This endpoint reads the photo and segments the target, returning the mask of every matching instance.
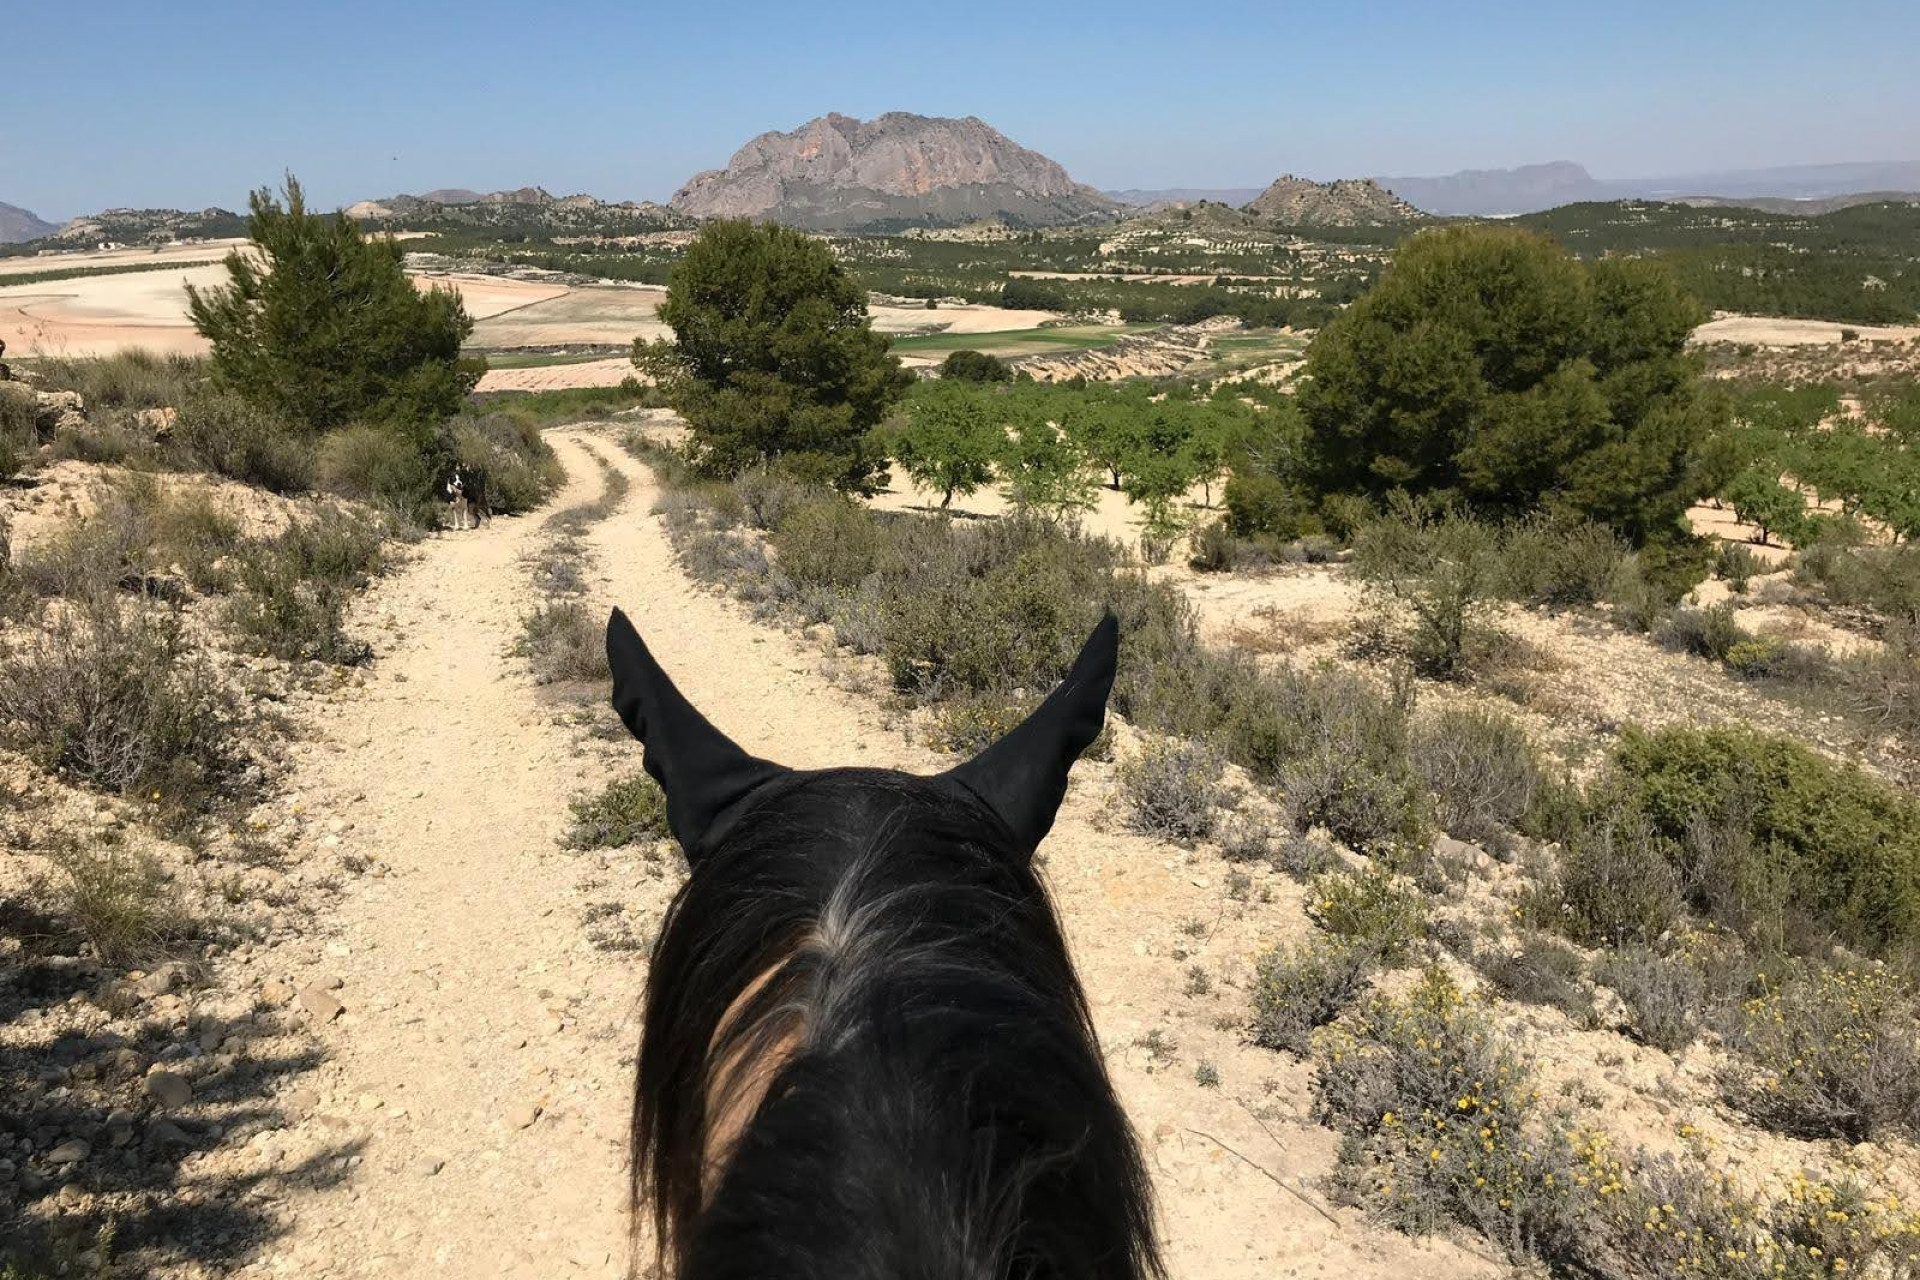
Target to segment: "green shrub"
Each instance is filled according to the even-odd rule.
[[[1223,732],[1229,755],[1261,780],[1277,784],[1297,827],[1324,826],[1336,837],[1361,850],[1418,841],[1424,828],[1423,800],[1408,752],[1408,705],[1405,696],[1384,693],[1359,673],[1339,670],[1298,671],[1288,668],[1268,674],[1243,673],[1221,684],[1228,717]]]
[[[238,768],[237,714],[231,699],[204,657],[191,648],[179,612],[96,594],[48,612],[40,628],[0,659],[0,739],[35,762],[81,784],[115,793],[136,794],[168,816],[195,811],[226,784]]]
[[[1012,380],[1012,370],[1004,361],[990,354],[967,349],[950,352],[939,367],[939,377],[982,383],[1005,382]]]
[[[1189,566],[1199,572],[1226,572],[1236,567],[1238,559],[1236,538],[1223,521],[1211,521],[1197,527],[1189,537]]]
[[[203,469],[279,493],[303,493],[313,489],[315,473],[314,447],[310,439],[290,422],[230,394],[205,391],[195,393],[180,406],[169,441],[169,449],[182,466]]]
[[[1669,647],[1723,663],[1736,647],[1753,643],[1754,637],[1741,626],[1731,603],[1723,603],[1703,609],[1681,607],[1673,611],[1656,633],[1656,639]]]
[[[826,496],[789,510],[770,538],[780,568],[797,583],[844,589],[854,587],[875,570],[883,539],[880,524],[872,514],[841,498]]]
[[[490,509],[496,514],[524,514],[540,505],[565,482],[565,471],[558,458],[536,428],[502,414],[460,416],[447,425],[447,451],[465,472],[484,476]],[[439,494],[430,492],[429,498],[437,500]]]
[[[1518,826],[1533,805],[1542,777],[1538,759],[1522,727],[1511,718],[1493,711],[1453,707],[1416,719],[1409,744],[1413,766],[1430,794],[1433,818],[1440,828],[1458,839],[1477,842],[1497,841]]]
[[[1225,487],[1222,501],[1226,509],[1225,526],[1227,531],[1240,539],[1268,535],[1289,539],[1317,530],[1319,521],[1311,516],[1296,487],[1276,476],[1255,470],[1236,469]]]
[[[1894,546],[1865,546],[1866,530],[1849,524],[1830,528],[1823,536],[1794,556],[1794,578],[1800,584],[1818,587],[1834,605],[1871,609],[1885,617],[1920,628],[1920,547],[1910,543]]]
[[[670,838],[664,793],[648,774],[638,772],[613,782],[597,794],[576,797],[570,804],[573,820],[565,841],[568,848],[582,850],[603,849],[645,844]]]
[[[1916,1039],[1916,1004],[1911,986],[1885,969],[1872,967],[1795,966],[1743,1006],[1730,1040],[1744,1060],[1722,1078],[1728,1100],[1770,1128],[1801,1137],[1839,1137],[1858,1143],[1892,1132],[1909,1135],[1920,1131],[1920,1040]]]
[[[228,622],[254,649],[278,658],[348,664],[364,661],[371,653],[367,645],[347,635],[342,625],[348,603],[382,565],[381,529],[361,518],[325,509],[314,518],[294,524],[275,538],[256,544],[242,556],[238,567],[241,592],[231,603]]]
[[[1715,573],[1726,582],[1735,594],[1745,594],[1752,577],[1762,571],[1762,565],[1757,556],[1746,546],[1740,543],[1724,542],[1718,546],[1715,561]]]
[[[1217,750],[1207,744],[1162,738],[1144,746],[1120,767],[1120,782],[1127,824],[1132,830],[1163,839],[1186,842],[1208,838],[1214,830],[1224,794],[1222,779],[1224,762]]]
[[[1511,598],[1531,604],[1554,606],[1592,605],[1605,597],[1626,554],[1626,547],[1603,525],[1562,514],[1538,513],[1507,529],[1501,544],[1502,592]]]
[[[1577,941],[1591,945],[1651,944],[1679,922],[1684,906],[1677,874],[1652,826],[1622,798],[1612,804],[1604,793],[1597,793],[1590,811],[1565,840],[1556,861],[1553,879],[1534,897],[1532,916],[1541,923],[1555,925]]]
[[[1315,1046],[1313,1088],[1315,1117],[1344,1135],[1336,1184],[1343,1199],[1363,1206],[1401,1230],[1424,1235],[1453,1220],[1477,1228],[1514,1256],[1559,1251],[1565,1223],[1561,1202],[1568,1189],[1543,1183],[1536,1142],[1529,1133],[1536,1108],[1528,1064],[1498,1032],[1482,1007],[1462,995],[1444,970],[1434,968],[1403,998],[1376,996],[1322,1034]]]
[[[1744,730],[1675,728],[1655,732],[1627,731],[1614,752],[1611,769],[1625,801],[1642,814],[1667,861],[1681,868],[1697,906],[1750,928],[1765,918],[1756,901],[1805,919],[1801,930],[1814,935],[1828,931],[1849,945],[1873,953],[1904,951],[1920,943],[1920,803],[1853,766],[1835,765],[1795,741]],[[1702,833],[1730,833],[1736,839],[1702,840]]]
[[[392,427],[354,424],[326,434],[319,445],[317,463],[319,488],[342,497],[375,505],[421,523],[432,523],[426,516],[429,502],[437,502],[438,466],[423,451],[416,437]]]
[[[1353,945],[1368,950],[1383,963],[1391,965],[1405,962],[1415,944],[1425,937],[1427,919],[1424,901],[1416,891],[1403,886],[1392,872],[1376,864],[1358,875],[1340,870],[1312,878],[1307,912],[1322,928]]]
[[[1256,1045],[1304,1056],[1309,1050],[1313,1031],[1333,1021],[1365,991],[1379,957],[1366,945],[1317,939],[1295,948],[1275,948],[1262,954],[1256,962],[1252,992],[1253,1016],[1250,1036]]]
[[[998,740],[1018,725],[1038,705],[1034,701],[990,693],[960,694],[936,705],[927,742],[936,749],[969,758]]]

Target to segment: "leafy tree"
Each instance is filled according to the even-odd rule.
[[[789,228],[721,220],[704,226],[671,273],[660,317],[674,332],[675,342],[635,342],[634,362],[661,382],[673,407],[688,421],[701,470],[725,476],[775,462],[791,472],[850,491],[868,491],[884,459],[870,435],[914,379],[890,352],[889,339],[872,331],[863,286],[840,266],[829,247]]]
[[[1006,362],[990,354],[972,350],[962,349],[950,353],[940,365],[939,374],[941,378],[983,383],[1012,381],[1012,371]]]
[[[993,481],[995,461],[1007,448],[1007,436],[995,411],[994,394],[964,382],[942,379],[917,386],[906,400],[904,421],[892,435],[892,452],[911,477],[922,487],[942,494],[941,508],[948,508],[955,495],[969,495]]]
[[[252,248],[227,255],[230,285],[205,290],[187,286],[194,327],[212,344],[211,369],[216,384],[311,431],[324,431],[355,419],[409,427],[423,440],[437,423],[457,412],[486,365],[459,356],[473,325],[457,292],[436,288],[422,293],[404,274],[402,249],[388,237],[369,238],[342,214],[309,213],[300,184],[288,175],[282,205],[266,187],[251,193],[248,227]]]
[[[1115,387],[1093,384],[1063,389],[1056,402],[1060,428],[1075,442],[1089,463],[1109,472],[1111,489],[1120,490],[1127,465],[1141,451],[1145,412],[1148,407],[1144,391],[1132,386]]]
[[[1324,329],[1310,350],[1300,401],[1309,429],[1309,477],[1316,491],[1382,497],[1392,490],[1463,497],[1492,515],[1519,515],[1548,501],[1609,525],[1637,543],[1684,538],[1687,506],[1718,487],[1729,471],[1724,440],[1729,414],[1725,399],[1705,387],[1685,343],[1704,313],[1659,267],[1643,261],[1577,262],[1544,237],[1513,228],[1474,226],[1424,232],[1407,241],[1377,285]]]
[[[1056,397],[1038,389],[1015,400],[1010,433],[1000,465],[1006,498],[1019,508],[1035,510],[1059,520],[1072,512],[1088,510],[1095,506],[1096,482],[1087,475],[1088,460],[1079,443],[1060,428],[1050,411]]]
[[[1806,506],[1803,498],[1780,482],[1777,472],[1762,464],[1745,468],[1726,487],[1724,495],[1740,520],[1757,525],[1761,544],[1768,543],[1770,535],[1779,535],[1794,541],[1806,522]]]

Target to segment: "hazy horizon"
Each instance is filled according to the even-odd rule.
[[[747,139],[836,110],[866,119],[889,110],[980,118],[1099,189],[1260,188],[1285,171],[1313,178],[1437,175],[1568,159],[1602,179],[1671,177],[1801,165],[1920,161],[1920,84],[1902,64],[1920,40],[1920,8],[1871,0],[1817,18],[1783,0],[1687,7],[1617,4],[1604,15],[1497,2],[1435,10],[1400,0],[1359,13],[1234,4],[1179,14],[1125,0],[1091,20],[988,0],[964,13],[907,11],[875,24],[869,11],[833,3],[802,14],[756,1],[715,20],[705,11],[644,14],[601,1],[538,17],[492,0],[395,9],[349,0],[326,11],[331,22],[214,0],[190,15],[104,0],[82,29],[46,8],[8,16],[5,29],[20,58],[0,92],[0,198],[55,222],[110,206],[243,208],[247,191],[294,171],[321,205],[457,186],[483,192],[537,185],[556,193],[664,201],[694,172],[719,166]]]

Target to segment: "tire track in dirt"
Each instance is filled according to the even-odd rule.
[[[584,938],[581,892],[599,881],[588,858],[558,850],[569,798],[639,764],[634,743],[589,744],[557,718],[509,650],[533,593],[519,557],[535,544],[542,521],[528,517],[437,540],[371,594],[361,618],[393,619],[363,695],[324,709],[295,782],[310,810],[354,825],[341,838],[390,864],[391,876],[356,879],[293,968],[338,971],[348,1013],[318,1031],[335,1056],[317,1075],[320,1119],[366,1141],[364,1162],[338,1186],[295,1197],[290,1228],[256,1275],[525,1277],[614,1276],[625,1263],[625,1126],[643,953],[597,952]],[[1306,1120],[1306,1067],[1242,1043],[1247,978],[1258,949],[1303,932],[1298,887],[1275,877],[1246,902],[1228,900],[1218,857],[1174,849],[1115,829],[1112,765],[1084,762],[1043,855],[1116,1081],[1155,1172],[1172,1271],[1177,1277],[1491,1275],[1506,1271],[1449,1244],[1423,1245],[1366,1227],[1352,1211],[1328,1217],[1269,1178],[1298,1189],[1330,1168],[1334,1137]],[[895,712],[829,681],[821,648],[804,637],[753,622],[742,607],[684,576],[652,506],[659,491],[649,470],[586,427],[549,433],[572,478],[555,511],[594,496],[600,482],[586,440],[632,481],[626,501],[590,532],[589,610],[622,605],[688,696],[747,749],[802,768],[855,763],[933,772],[952,761],[909,741]],[[627,895],[643,949],[671,884],[644,881]],[[1180,990],[1190,963],[1214,975],[1205,995]],[[618,852],[598,861],[614,880],[637,878]],[[1199,1061],[1216,1065],[1221,1085],[1202,1089],[1193,1076]]]

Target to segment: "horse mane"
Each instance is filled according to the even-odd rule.
[[[961,793],[890,771],[847,769],[805,773],[752,806],[700,860],[669,908],[651,958],[632,1124],[635,1225],[650,1217],[660,1274],[838,1280],[1049,1278],[1135,1280],[1164,1275],[1155,1240],[1150,1181],[1101,1059],[1087,1006],[1045,888],[1004,824]]]

